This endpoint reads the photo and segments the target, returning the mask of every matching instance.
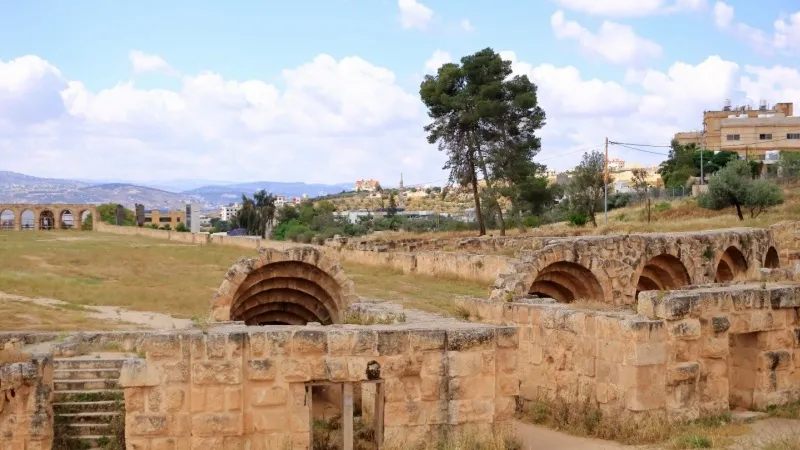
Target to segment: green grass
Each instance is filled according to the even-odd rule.
[[[53,311],[70,320],[82,320],[83,305],[117,306],[133,310],[168,313],[181,318],[201,317],[208,315],[211,299],[231,266],[238,258],[256,256],[256,251],[227,246],[183,244],[152,238],[89,232],[64,231],[44,232],[0,232],[0,292],[29,297],[42,297],[63,300],[74,305],[55,308],[34,307],[28,303],[0,302],[10,315],[30,307],[33,316]],[[489,288],[483,283],[438,278],[421,275],[405,275],[396,271],[346,263],[342,266],[355,283],[357,295],[392,301],[427,311],[451,313],[455,311],[452,300],[455,295],[485,296]],[[47,317],[35,329],[76,329],[72,328],[43,328],[59,323],[58,317]],[[14,319],[16,330],[25,325]],[[0,329],[4,329],[7,324],[0,322]]]
[[[360,265],[346,262],[341,262],[346,274],[354,281],[357,295],[385,300],[401,304],[407,307],[435,313],[455,314],[458,310],[452,299],[457,296],[487,297],[489,288],[485,283],[439,277],[428,276],[420,274],[407,275],[399,271]]]

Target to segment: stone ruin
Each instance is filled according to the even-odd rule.
[[[312,448],[314,421],[340,415],[343,449],[353,448],[357,426],[368,426],[374,448],[396,448],[469,433],[501,437],[513,432],[513,417],[526,402],[559,397],[569,402],[590,401],[608,413],[632,416],[654,415],[672,420],[688,420],[727,412],[735,408],[754,409],[800,400],[800,270],[800,226],[785,222],[767,229],[741,229],[688,233],[546,239],[537,250],[522,253],[495,282],[487,299],[456,299],[473,321],[437,320],[375,325],[345,325],[345,312],[358,302],[351,283],[333,258],[318,248],[304,246],[284,251],[260,249],[258,257],[238,261],[227,274],[212,302],[211,322],[197,329],[157,332],[123,332],[74,335],[52,349],[53,355],[0,365],[0,438],[19,449],[48,448],[53,438],[53,402],[58,409],[70,354],[78,345],[114,342],[127,353],[110,382],[124,392],[125,438],[130,449]],[[48,339],[43,333],[0,334],[0,344],[15,338],[29,345]]]

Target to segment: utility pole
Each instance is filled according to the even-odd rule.
[[[608,186],[608,139],[606,136],[605,141],[605,152],[604,175],[604,207],[605,225],[608,225],[608,206],[607,202],[608,198],[608,194],[607,190]]]
[[[700,153],[701,153],[700,164],[700,185],[703,185],[704,175],[703,160],[704,152],[704,148],[701,148]]]

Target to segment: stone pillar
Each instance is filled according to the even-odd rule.
[[[62,212],[53,212],[53,229],[56,230],[61,230],[62,228]]]
[[[40,229],[40,223],[42,211],[43,210],[35,209],[33,210],[32,210],[34,214],[34,222],[33,226],[34,231],[39,231]]]
[[[12,209],[11,211],[13,212],[14,216],[13,227],[14,231],[22,231],[22,213],[25,209]]]
[[[98,215],[97,210],[96,208],[91,208],[90,212],[92,216],[92,230],[97,232],[97,228],[99,223],[99,219]]]

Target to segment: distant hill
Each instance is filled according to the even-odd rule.
[[[148,182],[149,186],[144,186],[132,183],[95,183],[85,180],[76,180],[41,178],[7,171],[0,171],[0,203],[119,203],[131,208],[137,203],[144,204],[146,208],[182,208],[185,201],[196,201],[202,204],[204,208],[214,209],[222,205],[240,200],[243,193],[249,196],[260,189],[264,189],[274,194],[292,197],[306,194],[310,197],[339,193],[344,190],[352,189],[352,184],[309,184],[298,182],[278,182],[262,181],[223,185],[215,185],[219,182],[204,180],[171,180],[160,182]],[[209,185],[181,192],[174,192],[168,189],[161,189],[157,186],[195,186],[200,182],[208,182]]]
[[[206,186],[182,192],[182,194],[200,197],[208,203],[222,205],[241,200],[243,192],[249,196],[253,193],[262,189],[277,195],[283,195],[291,197],[298,197],[306,194],[310,197],[315,197],[339,193],[353,188],[353,184],[337,184],[333,185],[321,184],[308,184],[300,182],[281,182],[260,181],[221,186]]]

